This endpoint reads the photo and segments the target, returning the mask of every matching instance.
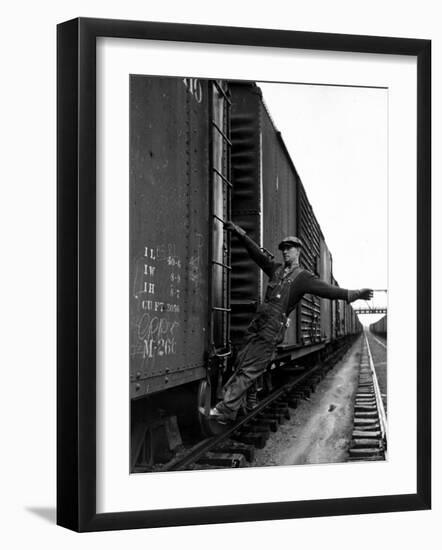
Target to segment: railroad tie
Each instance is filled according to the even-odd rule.
[[[370,367],[368,350],[364,340],[361,347],[360,369],[354,407],[354,426],[349,451],[349,461],[364,461],[381,460],[385,459],[384,445],[380,426],[380,422],[372,374]]]

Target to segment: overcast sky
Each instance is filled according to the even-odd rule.
[[[382,89],[286,84],[271,84],[259,83],[266,104],[276,127],[280,131],[303,183],[332,255],[334,275],[341,287],[352,288],[370,287],[374,289],[387,289],[387,195],[388,157],[387,140],[388,90]],[[377,293],[371,304],[386,305],[386,295]],[[380,316],[371,315],[360,318],[364,323],[376,321]],[[364,302],[356,302],[356,306],[363,306]]]

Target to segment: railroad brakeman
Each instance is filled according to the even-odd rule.
[[[349,303],[359,299],[369,300],[373,294],[372,289],[349,290],[331,285],[321,280],[308,271],[300,267],[299,260],[302,244],[301,240],[294,236],[285,237],[279,244],[283,259],[283,264],[271,259],[246,233],[242,228],[229,221],[225,225],[226,229],[236,233],[251,257],[269,278],[264,302],[259,306],[246,332],[244,345],[237,356],[234,373],[225,385],[223,400],[210,410],[209,418],[224,423],[235,420],[237,413],[246,397],[247,391],[257,378],[265,372],[275,353],[277,345],[283,341],[288,322],[288,317],[301,299],[303,295],[307,293],[334,300],[344,300]]]

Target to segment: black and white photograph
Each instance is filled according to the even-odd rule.
[[[388,242],[388,123],[389,91],[386,87],[343,86],[322,84],[171,77],[131,74],[129,80],[129,260],[130,472],[136,474],[172,471],[307,465],[388,460],[387,386]]]

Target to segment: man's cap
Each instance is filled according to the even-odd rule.
[[[302,247],[302,241],[298,238],[294,236],[287,236],[279,243],[278,247],[280,250],[286,245],[290,245],[298,247]]]

